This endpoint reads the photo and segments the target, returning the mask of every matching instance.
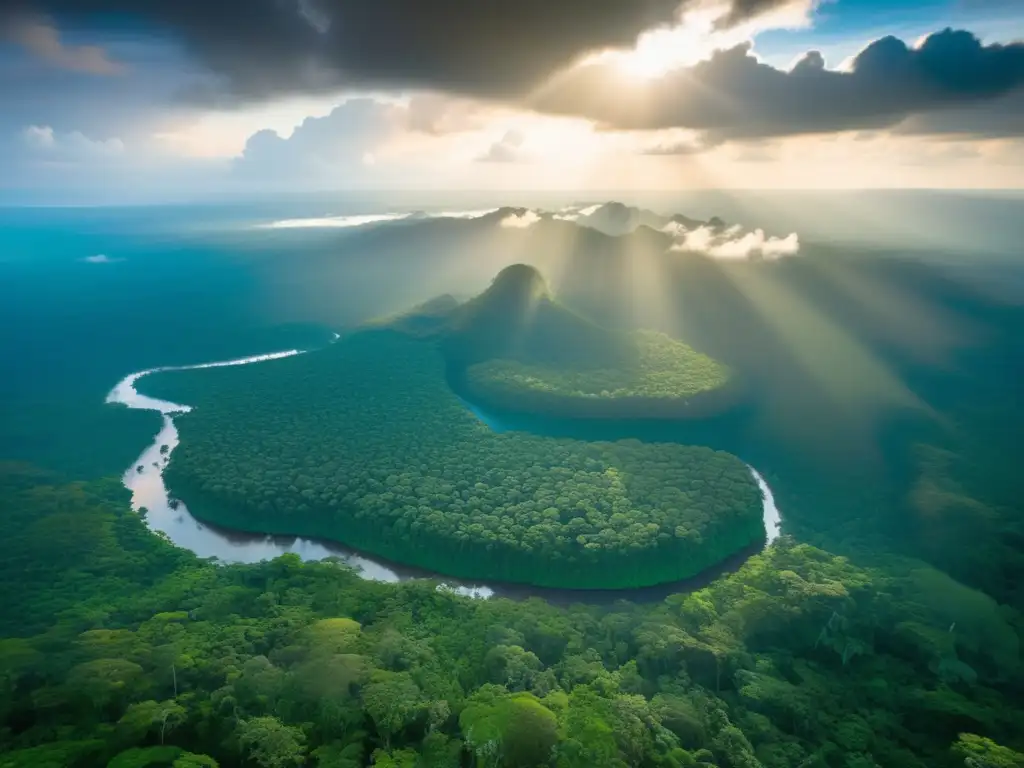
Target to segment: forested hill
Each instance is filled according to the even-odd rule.
[[[666,334],[649,330],[626,331],[604,328],[556,301],[538,269],[517,263],[500,271],[485,291],[462,304],[445,294],[397,315],[369,323],[369,328],[388,328],[418,339],[435,339],[449,366],[449,381],[465,396],[486,407],[560,417],[676,419],[703,418],[725,412],[739,402],[741,388],[731,369]]]
[[[464,365],[492,358],[508,358],[526,361],[612,367],[633,365],[636,354],[624,334],[608,331],[559,304],[552,295],[543,277],[535,267],[516,263],[502,270],[484,292],[454,309],[443,335],[441,347],[446,357],[455,364]]]

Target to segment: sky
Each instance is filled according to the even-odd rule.
[[[146,0],[17,0],[0,5],[0,185],[5,200],[56,201],[90,199],[117,202],[202,199],[250,193],[337,190],[604,190],[890,188],[998,189],[1024,186],[1024,0],[560,0]]]

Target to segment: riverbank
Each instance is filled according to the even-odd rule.
[[[420,569],[407,567],[331,542],[289,535],[295,531],[280,531],[281,535],[249,533],[208,524],[194,516],[184,503],[171,499],[162,473],[179,440],[173,416],[191,410],[189,406],[146,396],[134,389],[137,381],[148,374],[162,371],[225,367],[251,364],[302,354],[298,349],[278,353],[204,364],[153,369],[132,374],[121,381],[108,396],[108,402],[120,403],[128,407],[155,410],[163,415],[163,427],[150,445],[125,473],[124,482],[132,493],[133,508],[144,513],[149,527],[202,557],[215,557],[224,562],[254,562],[291,552],[309,561],[334,557],[357,569],[364,578],[391,582],[422,578],[442,580],[458,591],[479,596],[498,594],[511,597],[539,596],[557,602],[605,602],[616,599],[651,600],[670,593],[699,588],[718,576],[736,568],[761,546],[748,547],[690,579],[669,582],[653,587],[602,590],[545,588],[494,582],[462,582]],[[762,476],[750,469],[761,491],[766,542],[778,536],[779,517],[770,491]],[[484,416],[482,420],[495,431],[503,431],[502,427]]]

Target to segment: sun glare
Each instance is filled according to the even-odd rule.
[[[611,62],[625,74],[640,79],[650,79],[658,77],[674,69],[691,65],[710,55],[714,48],[711,38],[702,34],[688,25],[682,25],[676,28],[659,30],[640,36],[635,47],[632,51],[609,51],[599,54],[590,61],[599,62]]]
[[[705,46],[710,42],[708,38],[698,39],[688,27],[680,27],[672,30],[660,30],[644,36],[639,39],[635,50],[621,55],[618,59],[618,64],[624,72],[636,77],[646,79],[658,77],[673,69],[693,64],[711,52]]]
[[[727,11],[728,7],[715,4],[696,8],[682,16],[677,26],[653,30],[640,36],[632,50],[625,51],[619,50],[603,52],[597,56],[598,60],[613,62],[624,73],[640,79],[649,79],[659,77],[672,70],[689,66],[709,57],[715,50],[737,43],[737,32],[717,30],[714,23]],[[738,34],[743,39],[747,34],[745,30]]]
[[[653,79],[679,68],[692,66],[711,57],[715,51],[727,49],[752,40],[761,31],[774,28],[793,29],[805,27],[809,22],[809,8],[814,6],[803,0],[789,0],[768,13],[761,14],[741,24],[723,28],[718,23],[730,10],[729,4],[713,0],[699,5],[682,15],[677,26],[653,30],[641,35],[632,50],[610,50],[599,53],[583,63],[613,62],[623,73],[638,79]]]

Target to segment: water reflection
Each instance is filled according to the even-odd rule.
[[[294,349],[270,354],[193,365],[160,367],[131,374],[120,381],[108,395],[106,401],[135,409],[154,410],[162,414],[162,427],[151,443],[124,474],[123,481],[132,494],[132,507],[144,517],[150,529],[200,557],[213,558],[226,563],[255,563],[289,553],[295,553],[304,560],[335,558],[354,568],[363,578],[391,583],[418,578],[446,578],[437,588],[476,598],[499,596],[521,599],[536,596],[558,603],[586,602],[603,603],[623,599],[638,601],[660,600],[669,594],[703,587],[722,574],[734,570],[764,545],[753,546],[692,579],[658,586],[620,590],[578,590],[544,588],[520,584],[460,582],[423,570],[394,563],[362,553],[334,542],[297,537],[265,535],[226,529],[196,520],[184,503],[169,496],[162,473],[180,439],[172,416],[190,411],[189,406],[146,396],[135,390],[136,381],[148,374],[250,364],[303,354],[305,350]],[[779,536],[781,520],[771,491],[764,479],[754,468],[749,467],[763,495],[764,519],[767,544]],[[495,432],[509,431],[510,427],[495,417],[464,401],[467,408]]]

